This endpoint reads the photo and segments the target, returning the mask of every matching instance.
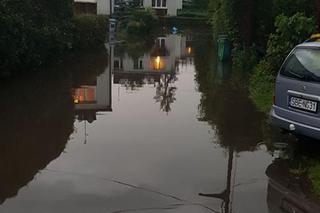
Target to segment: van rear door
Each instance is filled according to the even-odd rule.
[[[280,116],[297,122],[316,127],[320,127],[320,60],[320,48],[298,47],[288,57],[282,67],[277,78],[275,96],[275,113]]]

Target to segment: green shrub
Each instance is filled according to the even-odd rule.
[[[313,166],[309,168],[308,174],[308,178],[310,179],[312,185],[312,189],[314,193],[318,196],[320,196],[320,166],[319,162]]]
[[[307,17],[302,13],[297,13],[290,17],[284,15],[280,15],[276,18],[275,25],[276,29],[275,33],[271,34],[267,46],[267,54],[266,56],[274,68],[274,71],[277,71],[281,65],[283,61],[290,51],[298,44],[309,38],[311,34],[315,31],[315,23],[313,19]]]
[[[233,70],[235,70],[239,72],[243,72],[250,73],[255,65],[256,65],[258,60],[256,54],[253,49],[250,48],[246,49],[241,49],[233,48],[232,51],[232,66]]]
[[[27,0],[23,1],[13,0],[1,0],[0,5],[0,75],[7,75],[28,70],[35,69],[53,58],[58,58],[64,52],[71,48],[72,41],[71,23],[72,13],[72,0],[61,0],[49,1]]]
[[[131,34],[138,35],[149,33],[154,26],[157,20],[157,16],[155,14],[154,10],[151,8],[147,8],[145,9],[137,9],[132,11],[130,17],[129,15],[129,20],[127,26],[127,33]]]
[[[217,39],[219,34],[224,34],[229,35],[229,38],[234,39],[234,32],[235,34],[234,27],[234,22],[233,18],[232,5],[231,1],[219,0],[214,0],[216,1],[211,0],[209,4],[210,22],[212,26],[214,34],[214,38]]]
[[[201,10],[194,10],[190,9],[186,10],[185,9],[178,11],[178,16],[185,17],[206,18],[208,17],[208,15],[207,11]]]
[[[312,14],[314,10],[314,0],[289,0],[291,1],[285,0],[274,0],[274,13],[277,14],[283,14],[287,16],[291,16],[298,12],[301,12],[305,14]]]
[[[105,16],[100,16],[87,14],[83,14],[81,15],[77,15],[73,17],[74,30],[73,31],[73,48],[76,49],[81,49],[90,47],[91,48],[95,48],[102,47],[106,41],[106,37],[108,28],[108,24],[107,17]]]
[[[273,72],[273,68],[271,64],[267,61],[266,60],[262,60],[254,69],[254,71],[250,78],[249,87],[250,97],[258,109],[259,111],[267,113],[270,109],[272,105],[274,86],[274,78],[272,74]]]

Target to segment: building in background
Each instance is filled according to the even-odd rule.
[[[73,99],[75,106],[76,115],[78,120],[84,120],[90,123],[96,120],[96,112],[105,112],[112,111],[111,102],[112,98],[111,93],[111,74],[109,69],[106,69],[106,71],[98,76],[95,82],[89,82],[77,87],[72,90]]]
[[[74,0],[75,5],[74,3],[75,12],[78,13],[89,13],[101,15],[111,15],[114,11],[115,0]]]
[[[156,10],[157,14],[161,15],[176,16],[179,9],[182,9],[183,1],[184,0],[143,0],[143,5],[146,9],[146,7],[150,7]]]
[[[120,54],[122,55],[117,54],[117,47],[111,44],[107,47],[110,54],[110,62],[109,64],[111,71],[114,75],[113,83],[117,84],[120,83],[129,86],[133,84],[138,87],[144,84],[153,84],[160,81],[160,76],[164,74],[172,74],[176,73],[179,61],[188,57],[192,53],[192,48],[188,46],[187,37],[183,35],[177,35],[169,34],[171,35],[159,36],[155,39],[154,45],[150,51],[141,54],[141,56],[136,57],[130,56],[127,52]]]
[[[74,0],[75,4],[75,11],[78,13],[95,13],[99,15],[110,15],[114,13],[115,9],[116,8],[120,6],[118,5],[128,5],[130,4],[130,0]],[[176,16],[179,9],[182,9],[183,1],[184,0],[141,0],[140,5],[145,8],[153,8],[159,16]],[[135,1],[137,0],[132,0]]]

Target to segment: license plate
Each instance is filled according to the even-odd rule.
[[[300,109],[312,112],[316,112],[317,110],[317,102],[308,100],[295,97],[291,97],[290,100],[289,104],[291,107]]]

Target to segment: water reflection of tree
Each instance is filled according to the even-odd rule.
[[[232,213],[232,197],[235,181],[235,170],[236,153],[243,151],[253,151],[262,138],[261,129],[261,114],[258,113],[248,97],[248,93],[245,81],[242,80],[237,70],[232,70],[230,64],[226,63],[219,63],[216,59],[213,44],[208,42],[195,44],[194,48],[194,61],[196,69],[196,79],[199,92],[201,92],[201,98],[199,106],[199,115],[198,119],[208,123],[215,131],[217,138],[215,142],[228,150],[228,162],[226,184],[226,189],[219,193],[200,193],[199,195],[222,200],[222,205],[221,212],[228,213]]]
[[[44,169],[50,162],[60,156],[64,149],[73,131],[73,126],[75,114],[71,91],[72,87],[84,84],[95,83],[97,75],[104,71],[107,63],[105,51],[96,53],[80,54],[74,59],[55,66],[43,72],[1,82],[1,87],[0,94],[3,100],[0,106],[0,116],[1,120],[0,127],[1,131],[0,152],[0,204],[4,202],[8,198],[16,196],[19,190],[30,182],[40,170]]]
[[[73,129],[74,116],[72,100],[70,92],[71,83],[70,75],[60,75],[55,73],[46,72],[31,76],[27,76],[17,80],[3,83],[0,92],[1,97],[5,100],[0,106],[0,113],[1,121],[0,126],[1,130],[0,155],[0,169],[1,173],[0,178],[0,203],[3,203],[7,198],[14,197],[21,188],[30,182],[39,171],[45,168],[48,164],[62,153]]]
[[[204,44],[200,44],[194,48],[196,72],[196,80],[198,84],[198,90],[202,93],[199,108],[199,120],[207,122],[215,129],[219,137],[218,142],[225,148],[233,147],[236,152],[255,149],[257,143],[262,140],[261,123],[262,114],[258,113],[248,96],[246,82],[239,78],[237,70],[233,70],[229,64],[222,64],[217,62],[213,49],[213,45]]]
[[[160,79],[160,81],[157,85],[156,90],[156,94],[154,98],[156,101],[156,102],[160,103],[160,110],[161,110],[167,113],[171,111],[171,104],[175,102],[176,100],[175,96],[177,88],[177,87],[174,86],[175,81],[177,81],[178,80],[176,75],[175,73],[173,74],[163,74]]]

